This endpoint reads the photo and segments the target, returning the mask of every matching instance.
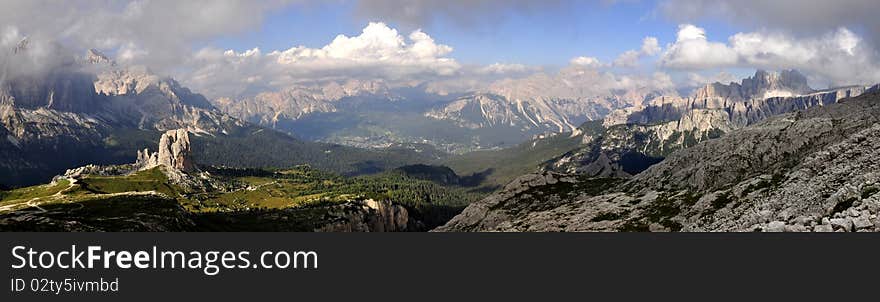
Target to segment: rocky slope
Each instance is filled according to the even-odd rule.
[[[559,157],[546,166],[545,170],[567,173],[578,173],[595,177],[629,177],[638,173],[675,151],[689,147],[706,140],[719,137],[725,133],[750,125],[776,115],[814,107],[830,105],[846,98],[860,95],[866,91],[865,87],[857,86],[815,91],[808,86],[805,77],[796,71],[768,72],[758,70],[754,76],[728,85],[717,83],[707,85],[697,90],[692,97],[682,98],[663,96],[655,98],[646,106],[636,106],[612,112],[603,120],[608,131],[586,146]]]
[[[712,110],[692,110],[676,121],[652,125],[636,124],[615,125],[606,129],[602,134],[590,137],[584,137],[584,145],[549,161],[543,170],[579,174],[593,177],[618,177],[625,178],[639,173],[658,162],[671,153],[697,144],[703,141],[720,137],[724,133],[730,131],[727,114]]]
[[[880,93],[871,92],[836,103],[778,116],[675,153],[628,181],[567,175],[550,172],[526,175],[506,186],[504,190],[470,206],[438,231],[815,231],[880,231],[880,186],[878,182],[880,127]]]

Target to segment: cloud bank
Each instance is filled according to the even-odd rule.
[[[460,64],[447,56],[453,51],[452,47],[438,43],[426,33],[416,29],[405,37],[396,30],[379,21],[367,25],[360,35],[351,37],[340,35],[327,45],[321,48],[298,46],[265,54],[257,48],[241,52],[208,48],[198,51],[189,65],[193,72],[187,75],[188,83],[201,90],[221,95],[239,95],[255,87],[278,88],[304,82],[315,82],[325,80],[343,80],[349,78],[379,78],[393,81],[410,80],[454,75],[462,68]],[[486,67],[485,71],[494,73],[515,71],[526,66],[509,66],[498,65]]]
[[[728,38],[726,43],[709,40],[704,29],[690,24],[684,24],[679,27],[676,41],[668,46],[658,62],[660,66],[675,69],[695,70],[734,67],[769,69],[796,69],[811,75],[817,80],[835,85],[854,84],[870,84],[880,81],[880,73],[876,62],[877,53],[857,35],[843,27],[820,36],[799,38],[782,32],[763,31],[738,33]]]
[[[683,23],[724,20],[737,25],[782,30],[801,36],[812,36],[824,34],[832,30],[842,27],[863,31],[868,34],[872,44],[876,46],[880,41],[880,18],[876,17],[878,3],[874,0],[840,0],[836,1],[816,0],[775,0],[771,1],[761,0],[664,0],[659,4],[658,11],[675,21]]]
[[[16,28],[28,36],[49,37],[67,43],[70,48],[84,49],[95,48],[117,51],[117,60],[148,65],[155,69],[171,70],[192,53],[192,46],[196,43],[225,35],[242,32],[260,25],[268,12],[291,2],[287,0],[251,1],[243,0],[189,0],[185,1],[165,0],[114,1],[106,0],[71,0],[62,2],[49,0],[4,0],[0,5],[0,28]]]
[[[172,75],[185,84],[211,97],[244,95],[298,84],[355,79],[381,80],[398,85],[425,85],[447,93],[484,89],[499,81],[544,75],[556,80],[580,79],[572,82],[605,90],[623,87],[668,87],[669,82],[680,88],[715,79],[730,80],[730,69],[798,69],[810,77],[811,82],[829,85],[880,83],[877,46],[880,18],[873,17],[877,1],[847,0],[842,1],[782,0],[777,1],[661,0],[658,10],[673,20],[683,20],[674,37],[646,37],[618,55],[601,59],[587,55],[570,58],[566,67],[532,66],[509,61],[485,65],[461,64],[455,59],[454,46],[431,38],[430,24],[439,20],[461,25],[469,32],[484,22],[496,23],[505,18],[547,13],[564,15],[573,1],[488,0],[410,1],[360,0],[355,3],[356,19],[366,17],[392,23],[370,22],[355,36],[339,35],[325,46],[314,48],[292,45],[288,49],[268,50],[258,48],[230,50],[202,46],[215,39],[259,28],[269,14],[283,7],[312,0],[192,0],[188,1],[154,0],[117,1],[105,0],[9,0],[0,2],[0,54],[4,77],[20,74],[42,72],[63,65],[90,47],[103,50],[125,65],[145,65],[161,74]],[[716,37],[699,26],[701,20],[715,18],[738,24],[754,23],[758,26],[727,37]],[[10,60],[8,54],[27,36],[30,50],[24,59]],[[591,76],[575,77],[575,70]],[[595,3],[611,4],[617,1],[601,0]]]

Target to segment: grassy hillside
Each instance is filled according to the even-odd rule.
[[[473,152],[439,161],[437,163],[450,167],[459,175],[471,175],[475,173],[481,174],[487,177],[480,186],[487,192],[504,185],[517,177],[534,171],[542,164],[549,160],[564,154],[581,146],[583,135],[595,136],[601,134],[604,129],[600,121],[589,121],[579,127],[583,134],[574,136],[564,133],[545,138],[532,140],[511,148],[498,150]]]
[[[465,188],[454,186],[442,186],[431,181],[415,179],[400,173],[388,173],[358,177],[346,177],[313,169],[305,165],[290,169],[278,170],[222,168],[209,169],[211,186],[219,185],[225,189],[191,190],[172,184],[160,168],[142,171],[126,176],[102,176],[88,175],[75,181],[61,180],[55,183],[0,192],[0,230],[50,230],[52,225],[63,225],[78,230],[151,230],[164,228],[162,216],[187,217],[195,222],[188,222],[178,219],[171,221],[175,230],[185,226],[185,230],[311,230],[328,219],[326,214],[334,206],[342,206],[354,201],[370,199],[388,201],[406,208],[410,218],[428,229],[444,223],[460,212],[465,206],[484,195],[467,192]],[[279,226],[269,228],[268,221],[287,221],[292,219],[297,221],[283,224],[292,229]],[[177,212],[159,214],[149,208],[149,202],[156,202],[157,210]],[[241,225],[225,226],[218,222],[232,219]],[[139,225],[140,216],[144,217],[143,225]],[[30,221],[22,225],[22,219]],[[135,212],[131,207],[142,209]],[[99,218],[104,217],[108,225]]]
[[[328,144],[303,141],[279,132],[257,127],[246,127],[235,133],[216,137],[206,136],[191,137],[196,163],[207,165],[249,168],[269,168],[288,167],[296,165],[309,165],[316,168],[345,175],[356,175],[376,173],[392,169],[404,165],[427,162],[442,158],[445,154],[430,148],[415,148],[394,147],[383,150],[371,150]]]
[[[405,165],[429,162],[445,157],[445,153],[427,146],[392,147],[382,150],[370,150],[329,144],[304,141],[283,133],[254,126],[237,127],[231,133],[214,135],[191,135],[194,159],[198,164],[237,167],[251,167],[262,168],[285,167],[305,164],[324,170],[346,175],[357,175],[377,173]],[[17,147],[4,140],[0,140],[0,158],[16,160],[0,161],[0,186],[17,187],[49,182],[53,176],[63,174],[65,170],[90,164],[103,165],[114,165],[134,162],[138,150],[148,148],[154,152],[161,133],[157,131],[121,128],[110,130],[92,141],[82,141],[75,138],[63,136],[52,140],[48,139]]]

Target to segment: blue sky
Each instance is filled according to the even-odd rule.
[[[530,65],[559,66],[567,64],[570,59],[577,56],[592,56],[604,61],[611,61],[624,51],[638,48],[643,38],[653,36],[659,38],[661,46],[674,41],[678,24],[658,13],[655,1],[624,2],[613,5],[607,5],[584,1],[578,1],[569,6],[529,13],[514,13],[484,24],[462,25],[441,15],[433,22],[419,26],[439,43],[452,46],[455,50],[450,56],[465,64],[519,63]],[[415,28],[377,17],[357,16],[354,1],[344,1],[290,6],[268,14],[264,22],[258,28],[219,38],[209,44],[215,47],[240,51],[258,47],[264,51],[281,50],[300,45],[312,48],[319,48],[329,43],[338,34],[356,36],[370,20],[383,22],[405,34]],[[723,41],[738,30],[723,22],[705,22],[698,25],[710,32],[710,40]]]
[[[799,23],[801,18],[780,17],[790,6],[751,0],[734,1],[718,0],[603,0],[589,1],[555,0],[544,1],[500,0],[474,2],[462,0],[433,1],[423,0],[340,0],[336,1],[309,1],[278,7],[267,6],[253,26],[246,26],[236,31],[218,31],[214,38],[194,41],[193,49],[234,50],[232,57],[202,56],[200,65],[192,67],[202,80],[232,73],[241,74],[213,87],[234,85],[242,79],[272,82],[279,77],[295,81],[349,75],[398,81],[418,78],[422,80],[445,80],[477,74],[481,67],[497,63],[525,65],[532,70],[554,71],[569,66],[576,57],[597,58],[599,63],[590,66],[616,75],[621,82],[639,76],[638,86],[661,73],[680,89],[692,88],[714,81],[737,81],[761,69],[773,70],[797,69],[805,73],[816,88],[856,83],[865,84],[880,80],[880,73],[872,66],[877,53],[871,40],[870,22],[839,21]],[[382,22],[413,46],[407,35],[418,28],[430,36],[438,46],[449,45],[454,51],[434,54],[424,61],[410,49],[392,50],[410,52],[399,59],[373,61],[384,46],[372,45],[328,59],[328,53],[315,54],[337,36],[358,37],[370,22]],[[282,51],[302,45],[306,52],[296,52],[286,64],[274,64],[280,57],[266,54],[278,50]],[[642,52],[642,42],[647,36],[658,39],[659,52]],[[616,63],[627,51],[638,52],[636,63]],[[237,59],[253,48],[259,48],[262,54],[248,59]],[[831,8],[805,13],[823,17]],[[338,44],[338,50],[369,41]],[[687,33],[687,41],[678,41],[679,33]],[[515,72],[506,71],[504,76],[516,76]]]

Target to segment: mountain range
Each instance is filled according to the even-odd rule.
[[[685,97],[674,91],[646,87],[612,91],[589,86],[600,74],[582,69],[564,69],[556,75],[538,74],[523,78],[500,80],[472,92],[452,94],[433,92],[426,84],[395,88],[382,81],[355,80],[301,84],[251,95],[210,99],[144,67],[123,65],[94,49],[45,73],[20,74],[5,69],[0,88],[0,185],[14,190],[0,191],[0,226],[15,228],[75,230],[114,230],[88,209],[69,217],[65,203],[98,204],[131,197],[140,210],[145,202],[161,202],[159,218],[146,228],[128,216],[144,212],[114,213],[114,218],[132,222],[126,230],[317,230],[330,231],[425,230],[438,226],[439,231],[841,231],[876,230],[878,186],[874,159],[878,87],[850,86],[818,90],[811,88],[805,76],[794,70],[771,72],[761,70],[739,82],[706,84]],[[25,39],[12,50],[12,56],[28,55],[29,43]],[[54,211],[31,211],[32,204],[56,207]]]
[[[599,76],[595,71],[565,70],[554,76],[542,74],[520,79],[500,80],[485,88],[471,92],[451,94],[436,92],[428,84],[411,87],[390,87],[382,81],[365,81],[353,80],[287,87],[274,92],[263,92],[254,96],[235,98],[224,97],[212,101],[216,107],[240,119],[307,139],[366,148],[385,148],[392,145],[427,144],[444,151],[454,154],[511,147],[539,136],[574,131],[582,122],[600,119],[613,110],[642,104],[654,96],[662,94],[677,95],[673,92],[652,90],[646,87],[631,90],[609,91],[588,88],[590,81]]]
[[[20,186],[43,182],[69,168],[90,164],[116,164],[130,162],[137,151],[154,144],[163,131],[184,129],[196,135],[193,142],[196,161],[207,164],[234,166],[287,166],[295,164],[309,164],[340,173],[359,173],[393,168],[400,165],[436,159],[442,154],[429,150],[415,150],[412,146],[369,150],[306,141],[250,124],[217,109],[203,96],[187,89],[171,78],[156,75],[144,67],[118,65],[99,52],[91,50],[83,57],[46,73],[5,78],[0,87],[0,141],[0,173],[6,176],[0,181],[5,186]],[[13,55],[24,55],[28,48],[23,43]]]

